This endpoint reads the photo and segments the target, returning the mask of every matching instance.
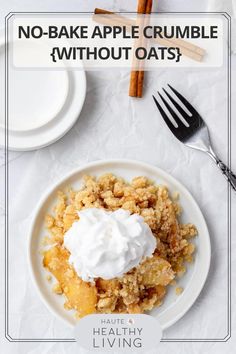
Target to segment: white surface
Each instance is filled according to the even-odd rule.
[[[178,284],[184,288],[183,293],[177,298],[174,287],[170,288],[163,304],[160,308],[154,310],[150,313],[157,318],[162,328],[166,329],[183,316],[192,305],[201,291],[206,279],[209,270],[211,253],[210,248],[210,242],[208,230],[203,216],[198,206],[191,195],[181,183],[165,172],[150,165],[144,164],[137,161],[127,160],[115,160],[113,161],[103,161],[91,163],[86,166],[83,166],[64,178],[50,189],[42,199],[37,207],[30,233],[29,252],[30,266],[35,284],[42,299],[52,312],[67,323],[73,326],[77,323],[72,313],[65,310],[62,305],[65,300],[52,293],[52,285],[46,279],[47,273],[42,266],[42,257],[40,253],[42,241],[46,232],[44,219],[46,214],[51,213],[57,199],[57,190],[65,190],[71,186],[77,191],[82,185],[82,180],[84,175],[100,176],[105,173],[110,172],[128,181],[137,176],[145,176],[153,180],[158,184],[167,185],[171,195],[177,191],[180,193],[180,203],[183,209],[181,220],[184,223],[190,222],[196,225],[199,234],[195,241],[197,250],[194,264],[189,266],[186,273]]]
[[[60,138],[71,128],[78,118],[84,103],[86,92],[86,78],[84,70],[73,71],[69,70],[58,71],[54,70],[22,70],[16,69],[9,64],[9,94],[8,102],[9,132],[8,145],[10,150],[23,151],[34,150],[38,148],[44,147],[56,141]],[[4,104],[0,110],[0,146],[4,146],[5,140],[5,128],[4,130],[5,119]],[[4,52],[3,45],[0,49],[0,73],[4,72]],[[78,62],[81,69],[82,67],[82,62]],[[4,90],[2,86],[0,93]],[[24,45],[22,50],[24,51]]]
[[[10,256],[16,256],[17,262],[10,263],[10,308],[9,329],[12,337],[26,337],[37,338],[41,334],[48,337],[70,338],[74,335],[68,328],[59,325],[40,301],[30,279],[26,258],[28,228],[32,211],[46,188],[72,169],[88,161],[105,158],[134,158],[159,166],[180,180],[194,195],[206,219],[210,232],[212,247],[212,264],[207,282],[197,302],[184,317],[164,333],[165,338],[225,338],[227,331],[226,313],[227,309],[227,221],[226,182],[211,161],[204,155],[183,146],[173,139],[163,124],[150,97],[158,89],[167,82],[174,83],[198,108],[209,126],[213,143],[221,158],[226,160],[227,151],[226,100],[226,89],[225,76],[215,71],[196,72],[191,70],[176,72],[161,70],[147,74],[145,97],[141,100],[130,99],[127,95],[129,80],[129,72],[121,71],[88,73],[87,97],[80,119],[69,133],[55,144],[39,151],[26,153],[9,153],[10,203]],[[4,0],[1,4],[1,25],[4,25],[4,15],[10,11],[51,11],[92,11],[95,6],[110,9],[132,11],[136,8],[136,0],[101,1],[55,0],[44,2],[33,2],[29,0]],[[161,343],[156,353],[168,354],[173,351],[177,354],[197,354],[201,353],[216,354],[232,354],[235,348],[236,324],[235,308],[236,298],[235,282],[236,278],[236,218],[232,219],[232,339],[225,343]],[[55,354],[74,353],[85,354],[75,343],[10,343],[3,339],[4,328],[1,320],[1,349],[4,354]],[[159,0],[160,10],[171,11],[205,11],[208,2],[179,0]],[[236,58],[232,57],[232,97],[236,96]],[[236,136],[236,106],[233,100],[232,121],[232,136]],[[4,317],[4,278],[1,276],[1,316]],[[236,139],[232,143],[232,167],[236,172]],[[1,226],[4,221],[4,193],[1,193]],[[4,154],[2,150],[1,156],[1,176],[3,182],[4,170]],[[236,197],[232,195],[232,215],[236,214]],[[4,249],[2,244],[1,251],[1,269],[4,269]]]
[[[236,53],[236,1],[234,0],[223,0],[225,1],[219,0],[208,0],[208,6],[207,10],[209,11],[213,11],[226,12],[231,16],[231,21],[232,39],[231,48],[233,53]]]
[[[9,71],[9,131],[21,132],[34,130],[42,127],[54,119],[57,119],[58,115],[65,104],[69,93],[69,78],[68,71],[64,70],[62,71],[16,70],[10,67]],[[17,50],[24,53],[25,49],[24,42],[22,47],[17,42]],[[1,117],[1,122],[4,128],[4,117]],[[43,45],[39,46],[40,50],[43,50]]]
[[[62,108],[66,100],[68,91],[68,74],[66,71],[56,72],[41,72],[37,71],[27,72],[17,71],[13,76],[12,74],[9,84],[12,88],[9,99],[9,131],[27,131],[39,128],[43,126],[55,118]],[[35,107],[40,107],[36,111]]]

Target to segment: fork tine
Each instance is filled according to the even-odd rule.
[[[173,104],[175,107],[184,118],[186,121],[187,122],[188,122],[188,118],[190,118],[189,114],[187,114],[184,110],[174,99],[163,87],[163,90],[167,96]]]
[[[158,93],[159,95],[165,105],[174,119],[178,127],[183,127],[185,128],[186,126],[184,124],[172,108],[169,104],[159,92]]]
[[[176,95],[180,100],[186,107],[192,115],[195,114],[199,115],[198,113],[192,105],[187,101],[185,97],[184,97],[175,89],[169,84],[168,85],[170,88]],[[168,96],[170,99],[169,95]]]
[[[165,122],[171,131],[174,133],[174,130],[175,128],[171,121],[169,119],[165,112],[153,94],[152,96],[153,98],[159,111]]]

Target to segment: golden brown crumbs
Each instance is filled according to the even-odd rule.
[[[177,287],[175,290],[176,295],[180,295],[183,291],[183,288],[181,287]]]
[[[175,201],[179,200],[180,194],[178,191],[176,191],[172,194],[174,195],[172,196],[174,201]]]
[[[53,292],[59,295],[63,293],[63,291],[60,284],[58,283],[56,283],[53,287]]]
[[[71,189],[68,193],[58,192],[58,199],[53,215],[47,215],[45,222],[50,235],[44,243],[53,245],[49,250],[44,252],[44,265],[55,277],[58,281],[53,290],[58,294],[64,294],[66,298],[65,309],[75,309],[77,319],[91,313],[141,313],[161,305],[166,293],[168,284],[176,285],[175,278],[183,275],[186,270],[186,262],[192,262],[195,247],[191,240],[197,233],[196,227],[192,224],[180,224],[178,217],[181,213],[181,208],[177,201],[177,193],[174,202],[170,197],[166,186],[157,185],[144,176],[136,177],[129,183],[111,174],[111,172],[97,178],[85,175],[83,187],[77,191]],[[96,279],[95,284],[86,283],[80,279],[68,261],[69,253],[63,246],[64,234],[78,218],[78,211],[86,208],[102,208],[112,211],[122,208],[141,215],[150,227],[154,235],[158,240],[156,249],[152,258],[147,259],[137,267],[133,269],[120,278],[105,280],[100,278]],[[180,293],[182,288],[178,287],[175,293]]]

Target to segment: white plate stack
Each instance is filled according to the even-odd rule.
[[[7,112],[4,108],[5,87],[4,80],[1,80],[0,95],[1,99],[0,106],[0,143],[4,147],[6,134],[8,131],[8,146],[10,150],[24,151],[29,150],[34,150],[48,145],[54,142],[63,136],[73,125],[76,121],[82,109],[86,93],[86,78],[82,63],[80,67],[77,71],[73,71],[65,66],[62,70],[44,69],[25,69],[14,68],[9,57],[8,64],[6,88],[8,93],[6,103]],[[5,57],[5,47],[3,39],[0,45],[0,75],[4,77]],[[7,131],[4,127],[8,127]]]

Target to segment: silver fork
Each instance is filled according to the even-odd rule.
[[[163,88],[163,90],[169,99],[180,114],[183,119],[182,121],[174,110],[163,96],[158,92],[159,95],[165,106],[171,115],[175,122],[175,125],[169,118],[165,111],[157,100],[154,95],[153,98],[164,120],[171,131],[179,141],[190,147],[204,152],[208,154],[213,160],[227,179],[235,192],[236,190],[236,176],[217,156],[213,150],[210,139],[208,129],[205,123],[200,115],[190,103],[175,89],[169,85],[170,88],[190,113],[190,115],[186,112],[174,98]]]

